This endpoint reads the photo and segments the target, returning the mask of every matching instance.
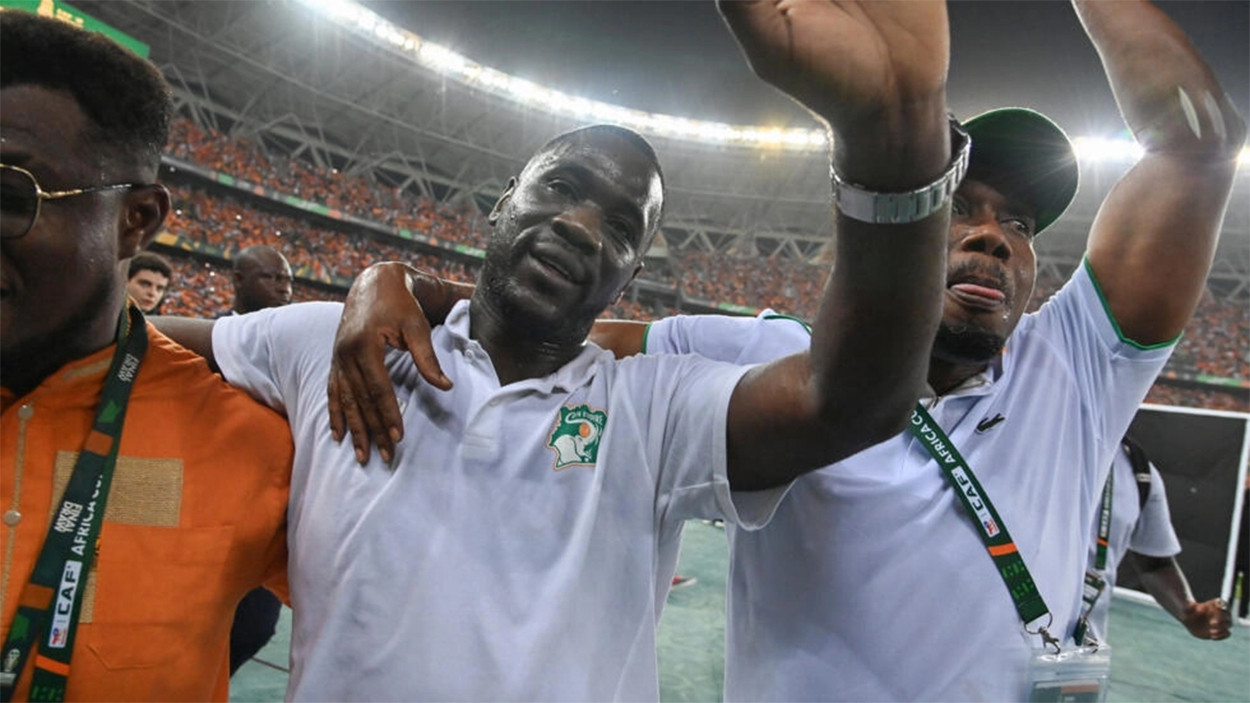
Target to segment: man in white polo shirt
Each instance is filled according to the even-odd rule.
[[[929,390],[909,429],[848,459],[797,479],[767,528],[748,532],[728,523],[732,548],[725,695],[728,700],[1015,700],[1090,678],[1047,669],[1037,655],[1059,646],[1071,652],[1093,518],[1113,451],[1200,297],[1229,193],[1245,127],[1198,54],[1168,18],[1146,2],[1077,4],[1078,13],[1100,54],[1123,115],[1146,152],[1104,201],[1089,236],[1086,257],[1066,286],[1035,314],[1023,315],[1037,273],[1031,238],[1060,216],[1076,190],[1076,164],[1066,136],[1043,116],[1024,110],[995,111],[968,121],[974,144],[971,170],[956,196],[951,220],[943,317],[928,369]],[[700,354],[735,363],[764,362],[806,347],[806,332],[792,320],[765,315],[755,319],[677,318],[591,337],[630,350]],[[428,359],[417,339],[405,338],[415,357]],[[955,467],[948,478],[938,464]]]
[[[1118,567],[1126,557],[1131,560],[1138,573],[1142,587],[1196,638],[1218,640],[1230,637],[1231,616],[1224,600],[1216,598],[1201,602],[1195,601],[1186,577],[1175,558],[1181,551],[1181,545],[1172,526],[1165,488],[1161,475],[1137,442],[1125,435],[1115,455],[1094,523],[1094,541],[1091,545],[1085,593],[1089,632],[1100,641],[1108,641],[1110,603],[1117,578]]]
[[[212,352],[227,379],[288,414],[296,441],[289,520],[289,588],[295,613],[289,695],[295,699],[656,700],[655,623],[675,569],[681,523],[688,517],[720,517],[748,528],[764,524],[789,480],[897,433],[919,393],[939,315],[949,198],[967,165],[966,136],[948,123],[945,103],[946,17],[942,3],[865,3],[849,15],[831,6],[803,6],[783,16],[773,4],[731,5],[725,10],[754,67],[826,119],[841,146],[833,159],[838,197],[839,267],[832,275],[813,351],[753,370],[691,357],[642,357],[621,362],[584,341],[595,319],[635,276],[659,225],[664,186],[656,155],[641,136],[619,127],[595,126],[560,135],[541,148],[509,184],[490,216],[494,230],[475,296],[454,308],[432,340],[458,384],[447,392],[419,382],[413,361],[396,352],[388,364],[402,395],[404,444],[359,468],[351,447],[330,439],[325,388],[340,305],[289,306],[171,331],[181,341]]]

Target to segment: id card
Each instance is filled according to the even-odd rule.
[[[1077,647],[1056,654],[1049,651],[1034,651],[1030,668],[1030,701],[1052,703],[1105,703],[1109,683],[1111,648],[1104,645],[1099,647]]]

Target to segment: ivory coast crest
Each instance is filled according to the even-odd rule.
[[[575,406],[565,406],[560,408],[559,417],[550,433],[547,445],[556,453],[553,469],[558,471],[571,466],[592,466],[596,464],[600,444],[607,419],[606,411],[592,409],[586,404]]]

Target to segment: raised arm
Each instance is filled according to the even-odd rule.
[[[750,371],[732,395],[728,419],[729,479],[737,490],[763,489],[850,455],[902,431],[924,383],[930,351],[940,317],[950,208],[945,206],[919,221],[902,224],[873,224],[853,218],[835,206],[836,258],[813,329],[811,355],[798,355]],[[824,2],[785,1],[721,2],[720,7],[756,74],[803,104],[829,125],[834,145],[832,165],[841,180],[866,191],[900,194],[936,182],[951,168],[953,158],[945,92],[950,40],[943,2]]]
[[[1171,341],[1181,333],[1199,300],[1209,271],[1236,169],[1236,160],[1245,138],[1245,125],[1194,46],[1165,14],[1144,0],[1103,2],[1079,0],[1073,4],[1099,55],[1125,122],[1146,153],[1114,187],[1097,214],[1088,242],[1088,260],[1123,337],[1143,346]]]

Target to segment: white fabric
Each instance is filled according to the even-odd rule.
[[[403,407],[405,435],[390,469],[375,456],[365,468],[356,464],[349,440],[337,445],[330,437],[325,400],[332,339],[342,310],[338,304],[293,305],[217,321],[213,349],[227,379],[289,415],[296,446],[289,517],[291,595],[295,613],[289,698],[304,700],[657,700],[655,625],[676,565],[682,521],[692,517],[719,517],[753,526],[766,522],[783,490],[770,491],[772,503],[755,494],[748,510],[732,502],[725,473],[725,420],[729,396],[745,369],[692,357],[644,357],[618,362],[593,345],[551,376],[500,387],[486,352],[469,337],[468,302],[460,304],[433,334],[434,347],[455,388],[443,393],[422,382],[408,356],[395,351],[387,358]],[[555,469],[557,452],[547,444],[565,405],[607,411],[597,463]]]
[[[1119,564],[1129,549],[1146,556],[1164,558],[1180,554],[1181,546],[1171,523],[1165,488],[1160,475],[1153,464],[1149,465],[1151,485],[1146,504],[1142,505],[1132,464],[1126,452],[1122,449],[1116,452],[1112,467],[1114,474],[1111,517],[1105,568],[1101,573],[1106,580],[1106,588],[1091,612],[1089,620],[1091,631],[1100,641],[1109,642],[1109,608]],[[1095,514],[1088,568],[1095,571],[1096,541],[1101,505]]]
[[[725,700],[1019,700],[1026,696],[1027,663],[1039,638],[1025,635],[1010,596],[974,528],[942,474],[923,447],[906,432],[841,462],[798,479],[767,528],[750,534],[730,527],[731,557]],[[929,412],[964,455],[999,511],[1055,619],[1051,632],[1070,639],[1077,615],[1092,521],[1112,454],[1171,348],[1141,350],[1120,340],[1084,266],[1043,309],[1022,319],[998,365],[963,388],[938,399]],[[774,336],[750,331],[754,325],[785,332],[791,323],[743,319],[717,341],[708,338],[718,330],[694,319],[651,326],[648,348],[675,348],[659,338],[697,340],[703,349],[723,349],[723,358],[747,363],[768,360],[742,355],[744,342]],[[1000,414],[1006,419],[978,434],[977,425]],[[697,326],[677,334],[678,325]]]

